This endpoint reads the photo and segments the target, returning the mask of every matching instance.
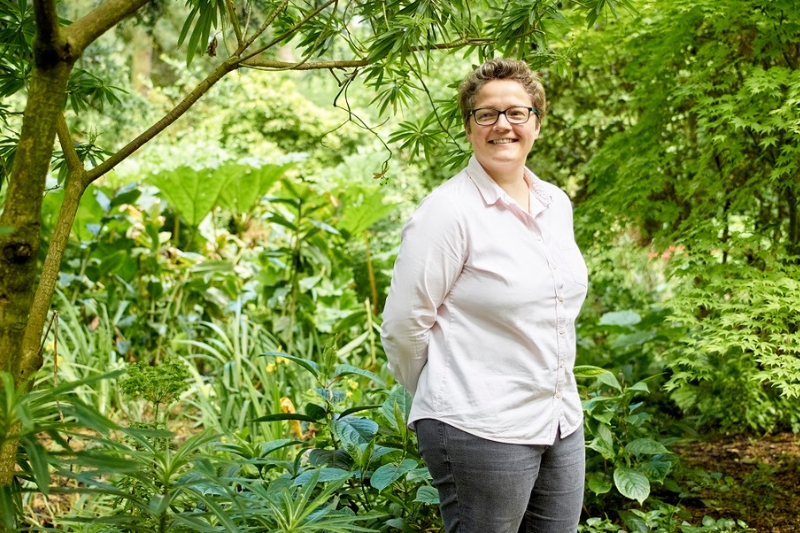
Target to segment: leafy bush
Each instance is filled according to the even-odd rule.
[[[669,303],[672,319],[687,329],[688,334],[675,342],[670,349],[672,375],[667,385],[673,399],[687,414],[696,418],[699,424],[717,426],[726,431],[768,432],[786,429],[800,432],[800,417],[795,402],[800,393],[800,336],[797,319],[800,314],[800,268],[795,264],[777,259],[770,250],[761,253],[743,248],[743,254],[729,252],[725,261],[718,255],[694,253],[681,258],[675,269],[685,283]]]
[[[576,378],[595,377],[594,384],[584,389],[584,408],[586,415],[585,422],[587,439],[591,439],[587,444],[587,490],[595,496],[588,501],[590,507],[607,508],[609,499],[618,501],[617,505],[624,506],[618,496],[643,503],[650,497],[652,483],[663,484],[674,490],[678,490],[677,484],[669,476],[676,459],[667,446],[671,439],[655,440],[651,416],[644,408],[644,401],[636,401],[649,394],[649,387],[644,380],[628,386],[624,385],[610,372],[596,367],[582,366],[575,368]]]

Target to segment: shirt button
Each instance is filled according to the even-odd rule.
[[[558,332],[560,335],[564,335],[566,332],[567,331],[563,328],[558,328]]]
[[[556,270],[557,268],[555,264],[551,264],[550,266],[551,270]]]
[[[564,297],[560,294],[558,294],[556,298],[558,302],[562,302],[564,301]]]
[[[559,363],[559,368],[564,368],[565,364],[563,360],[560,360]]]
[[[562,396],[561,392],[557,392],[555,395],[555,398],[559,400],[563,397]]]

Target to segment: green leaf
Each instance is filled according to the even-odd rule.
[[[650,533],[652,530],[643,516],[643,513],[637,510],[631,511],[621,511],[619,514],[626,526],[630,529],[631,533]],[[688,533],[683,526],[681,529],[682,533]]]
[[[397,480],[411,470],[417,467],[418,463],[414,459],[407,458],[399,463],[391,463],[380,467],[374,472],[370,478],[370,484],[380,492],[392,483]]]
[[[381,407],[380,405],[363,405],[359,406],[355,406],[347,409],[341,413],[340,417],[343,417],[351,415],[355,413],[364,411],[377,409]]]
[[[317,422],[321,419],[308,415],[296,413],[275,413],[259,417],[253,420],[255,422],[263,422],[284,421],[291,420],[311,422]]]
[[[396,203],[388,204],[384,203],[384,198],[385,192],[381,189],[376,189],[370,194],[364,197],[362,201],[358,206],[347,208],[337,224],[338,227],[351,235],[356,235],[366,230],[373,224],[387,215],[396,207]]]
[[[234,264],[229,261],[217,260],[206,260],[193,264],[188,270],[193,273],[222,272],[234,272]]]
[[[412,399],[409,393],[403,387],[397,387],[391,394],[383,404],[381,409],[382,413],[392,428],[397,431],[401,431],[401,426],[405,426],[406,421],[409,415],[411,407]]]
[[[624,311],[618,311],[606,313],[602,315],[599,321],[599,325],[631,326],[641,322],[641,318],[639,314],[630,310],[626,310]]]
[[[418,488],[414,501],[420,502],[432,505],[439,505],[440,501],[438,491],[433,487],[429,485],[424,485]]]
[[[574,367],[573,372],[576,377],[595,377],[605,373],[609,373],[609,371],[605,369],[599,367],[588,365],[580,365]]]
[[[375,382],[385,388],[385,382],[377,375],[370,371],[347,364],[338,364],[335,368],[333,377],[338,377],[348,375],[359,375],[367,378]]]
[[[377,434],[379,428],[378,424],[371,420],[358,417],[348,416],[335,419],[333,423],[333,430],[337,437],[345,443],[352,445],[366,444],[370,440]]]
[[[208,169],[198,170],[183,166],[170,171],[164,171],[151,176],[146,180],[158,188],[169,205],[179,212],[190,226],[196,228],[205,217],[216,207],[221,192],[227,185],[224,179],[214,179],[213,170]]]
[[[27,435],[21,440],[33,473],[34,479],[40,491],[46,496],[49,494],[49,488],[50,478],[47,457],[47,452],[37,439],[31,435]]]
[[[595,430],[595,438],[586,446],[600,453],[605,459],[612,460],[615,458],[616,454],[613,444],[613,435],[609,427],[604,424],[599,424]]]
[[[648,385],[643,381],[640,381],[631,386],[626,389],[628,391],[638,391],[648,393],[650,392]]]
[[[0,236],[11,235],[14,231],[14,227],[12,226],[0,226]]]
[[[5,485],[0,487],[0,525],[3,531],[14,531],[15,529],[17,513],[17,507],[15,504],[16,494],[12,492],[12,487]]]
[[[639,469],[652,481],[660,482],[664,482],[664,481],[672,468],[673,462],[667,459],[661,458],[654,458],[638,465]]]
[[[650,484],[648,478],[642,473],[636,470],[626,467],[619,466],[614,470],[614,484],[621,494],[627,498],[636,500],[641,504],[648,498],[650,491]]]
[[[319,378],[319,371],[317,363],[311,360],[297,357],[280,351],[270,351],[260,354],[262,356],[271,356],[284,358],[294,362],[310,372],[315,378]]]
[[[317,478],[316,481],[319,482],[338,481],[348,479],[356,474],[354,473],[343,469],[330,467],[325,467],[315,470],[307,471],[295,478],[293,485],[302,485],[310,481],[316,474]]]
[[[214,171],[212,178],[226,183],[225,187],[221,192],[219,201],[221,205],[233,213],[250,213],[272,186],[285,172],[292,165],[265,165],[259,168],[238,164],[225,164]]]
[[[627,452],[636,455],[656,455],[669,453],[669,450],[662,444],[650,438],[640,438],[628,443],[625,448]]]
[[[608,372],[602,374],[598,376],[597,380],[601,383],[618,390],[618,391],[622,391],[622,387],[616,377],[612,373]]]
[[[603,472],[587,472],[587,487],[596,494],[605,494],[609,492],[613,486],[613,484],[609,476]]]
[[[311,403],[307,403],[305,407],[305,414],[317,420],[320,420],[327,417],[327,412],[325,408],[317,404]]]

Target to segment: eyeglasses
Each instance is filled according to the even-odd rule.
[[[490,126],[495,124],[499,119],[500,115],[504,115],[509,123],[514,124],[523,124],[529,121],[531,113],[538,116],[538,112],[535,108],[522,106],[514,106],[501,111],[493,108],[481,108],[472,110],[470,114],[474,117],[476,124],[483,126]]]

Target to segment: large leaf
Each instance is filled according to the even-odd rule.
[[[209,169],[197,170],[184,166],[170,171],[165,171],[151,176],[148,181],[157,187],[169,205],[181,214],[188,224],[192,227],[197,227],[200,223],[212,210],[217,205],[221,191],[228,185],[224,179],[215,179],[214,171]]]
[[[360,205],[353,207],[346,207],[344,212],[337,225],[341,229],[351,235],[355,235],[367,229],[373,224],[387,215],[392,211],[397,204],[390,204],[384,203],[384,191],[381,189],[376,189],[369,194],[364,196]]]
[[[614,442],[613,434],[610,428],[604,424],[598,424],[594,430],[593,430],[595,437],[588,445],[588,447],[597,451],[602,454],[605,459],[612,459],[615,457]]]
[[[343,469],[330,467],[324,467],[318,470],[313,470],[307,471],[297,477],[294,481],[294,485],[302,485],[310,481],[313,477],[317,477],[316,481],[319,482],[338,481],[352,477],[355,473]]]
[[[607,474],[600,472],[587,472],[587,487],[596,494],[604,494],[609,492],[613,486],[611,480]]]
[[[428,485],[420,486],[417,491],[416,496],[414,501],[425,503],[432,505],[439,505],[440,501],[438,491],[433,487]]]
[[[370,484],[379,491],[381,491],[392,483],[397,480],[411,470],[417,467],[418,463],[414,459],[407,458],[399,463],[392,463],[379,467],[372,475],[370,479]]]
[[[639,467],[642,472],[647,476],[649,480],[657,482],[664,482],[664,481],[672,468],[673,462],[662,457],[655,457],[649,461],[640,464]]]
[[[614,484],[622,495],[630,499],[636,500],[641,504],[646,500],[650,492],[650,484],[646,475],[636,470],[626,467],[617,467],[614,472]]]
[[[219,204],[233,213],[249,213],[257,204],[273,185],[283,174],[290,165],[265,165],[259,168],[240,164],[227,164],[215,169],[212,178],[227,183],[220,195]]]
[[[625,448],[627,452],[636,455],[656,455],[669,453],[669,450],[662,444],[650,438],[640,438],[628,443]]]
[[[408,392],[403,387],[397,387],[382,405],[381,411],[391,427],[398,431],[405,425],[409,415],[411,407],[412,399]]]
[[[616,377],[610,372],[600,374],[597,378],[598,381],[622,392],[622,387]]]
[[[351,416],[336,418],[333,423],[333,430],[337,437],[346,445],[357,446],[369,442],[377,432],[379,428],[378,424],[371,420],[363,418]]]

